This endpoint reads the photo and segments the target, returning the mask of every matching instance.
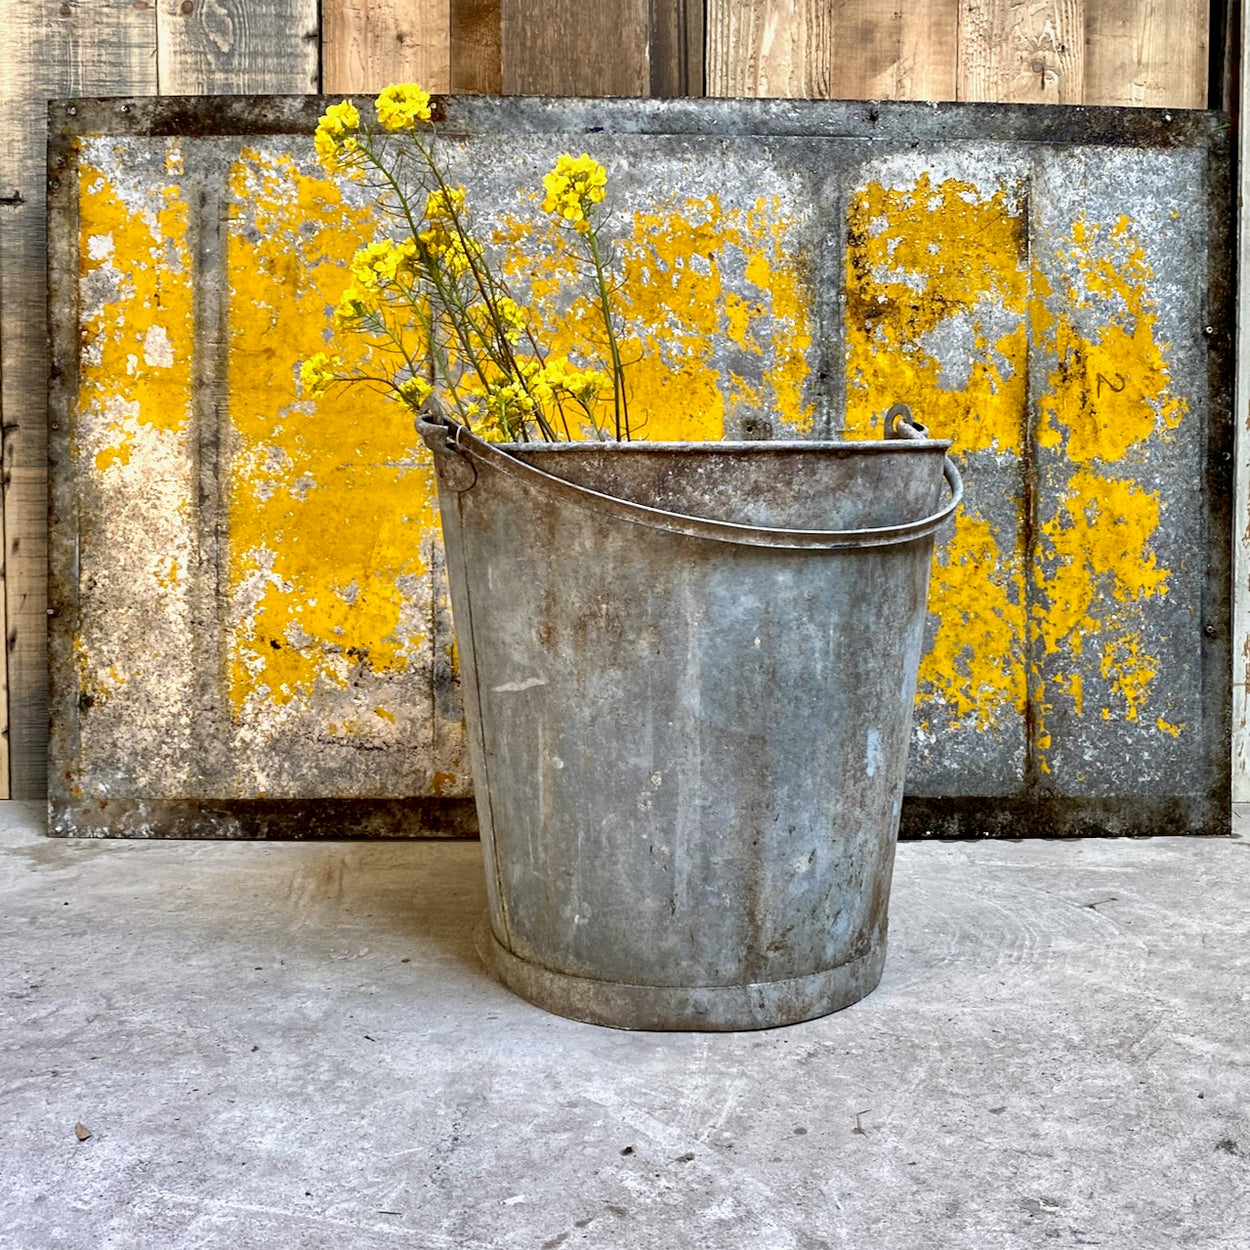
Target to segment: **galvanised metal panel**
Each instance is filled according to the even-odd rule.
[[[509,271],[558,344],[569,340],[580,310],[534,201],[542,174],[559,151],[589,149],[609,167],[635,413],[646,437],[872,437],[889,405],[902,400],[957,449],[968,499],[937,555],[902,831],[912,834],[1220,833],[1229,829],[1230,200],[1226,118],[1184,111],[788,101],[597,101],[461,98],[443,104],[444,154],[498,244],[522,258]],[[321,348],[352,250],[374,222],[364,193],[323,179],[309,141],[325,99],[268,97],[55,102],[51,107],[53,404],[53,824],[58,834],[404,834],[469,828],[467,771],[430,467],[405,418],[373,396],[305,402],[296,391],[297,361]]]

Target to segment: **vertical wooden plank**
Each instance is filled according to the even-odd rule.
[[[157,31],[158,82],[160,94],[259,94],[310,93],[320,89],[318,0],[159,0]]]
[[[524,0],[501,0],[502,87],[504,94],[646,96],[650,90],[649,32],[650,6],[647,0],[621,0],[611,5],[588,5],[582,0],[548,0],[539,7]]]
[[[450,0],[322,0],[322,44],[323,90],[328,93],[375,93],[391,82],[417,82],[430,91],[445,92],[451,88],[450,53]]]
[[[1211,0],[1208,107],[1233,113],[1238,89],[1238,59],[1240,55],[1241,20],[1242,6],[1240,0]]]
[[[959,0],[918,0],[914,3],[882,5],[876,0],[839,0],[833,5],[834,21],[833,60],[830,73],[831,93],[836,98],[954,100],[956,96],[957,31],[959,18]]]
[[[155,12],[147,0],[99,0],[93,4],[6,5],[0,27],[0,140],[0,391],[3,416],[5,571],[10,794],[17,798],[40,799],[46,793],[47,725],[47,408],[48,366],[46,327],[46,160],[47,100],[52,97],[145,94],[155,91]]]
[[[665,98],[704,95],[704,5],[701,0],[651,0],[651,95]]]
[[[1031,104],[1076,104],[1084,100],[1084,31],[1086,0],[966,0],[959,8],[958,53],[958,98],[962,100]]]
[[[829,97],[833,22],[829,4],[816,0],[707,0],[707,95],[717,97]]]
[[[875,0],[834,0],[833,4],[806,0],[709,0],[707,11],[707,94],[721,96],[798,96],[855,99],[955,99],[958,0],[918,0],[914,3],[883,6]]]
[[[1207,0],[1086,0],[1085,103],[1091,104],[1177,108],[1204,108],[1207,97],[1209,30]]]
[[[499,94],[502,90],[501,32],[500,27],[500,0],[452,0],[450,8],[450,90],[455,93],[484,94]]]

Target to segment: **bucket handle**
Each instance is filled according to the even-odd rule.
[[[488,466],[508,476],[527,481],[579,507],[614,515],[624,521],[687,536],[751,546],[796,550],[836,550],[879,547],[907,543],[929,536],[957,510],[963,495],[962,477],[948,455],[944,456],[943,473],[951,494],[946,505],[928,516],[896,526],[827,531],[768,528],[714,520],[650,507],[570,483],[523,461],[476,437],[464,426],[443,415],[420,416],[416,423],[419,434],[433,453],[440,479],[456,493],[471,489],[477,478],[477,464]],[[897,404],[886,414],[887,438],[927,441],[927,430],[913,420],[907,405]]]

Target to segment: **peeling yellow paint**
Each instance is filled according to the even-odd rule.
[[[238,444],[228,482],[231,596],[248,609],[231,642],[230,693],[237,714],[251,698],[278,705],[307,699],[319,684],[342,689],[362,670],[403,673],[421,660],[429,632],[415,621],[426,619],[428,588],[417,591],[417,579],[428,579],[422,546],[438,529],[432,470],[403,410],[361,388],[335,391],[315,404],[298,397],[297,363],[326,347],[330,312],[346,279],[347,266],[358,240],[374,227],[370,212],[346,204],[334,183],[301,174],[289,157],[245,151],[231,169],[231,226],[228,236],[230,417]],[[362,341],[342,346],[364,355],[370,348]]]
[[[985,449],[1014,454],[1021,449],[1027,388],[1027,320],[1030,288],[1024,213],[1013,188],[1000,188],[986,196],[969,182],[951,179],[934,186],[926,173],[910,188],[888,188],[875,183],[855,192],[848,209],[846,341],[847,437],[881,437],[880,417],[894,402],[905,402],[936,437],[956,437],[961,454]],[[936,346],[939,335],[966,348],[967,377],[943,372]],[[953,352],[949,347],[943,354],[949,368]]]
[[[714,440],[724,437],[728,415],[763,413],[803,434],[812,431],[813,407],[803,396],[809,368],[811,296],[803,289],[800,259],[787,243],[788,222],[777,197],[761,197],[751,209],[725,208],[715,194],[635,211],[630,234],[616,241],[622,279],[616,302],[624,323],[620,339],[634,436],[655,440]],[[505,267],[509,280],[528,289],[530,306],[544,341],[555,354],[577,354],[578,344],[602,341],[598,309],[585,293],[569,299],[568,291],[580,288],[577,261],[560,246],[555,225],[536,226],[529,216],[507,218],[495,237],[509,257]],[[726,286],[725,272],[740,269],[756,293],[749,298]],[[725,339],[738,348],[739,360],[725,361]]]
[[[894,402],[907,402],[934,437],[955,439],[957,454],[988,450],[1002,454],[1019,454],[1023,443],[1026,401],[1030,276],[1022,208],[1014,189],[1000,188],[987,195],[968,182],[950,179],[935,186],[926,173],[909,189],[870,184],[853,195],[848,210],[846,341],[847,437],[882,437],[881,416]],[[967,724],[984,731],[1023,711],[1028,689],[1020,656],[1025,635],[1023,526],[1004,545],[993,524],[967,507],[956,522],[954,535],[936,559],[928,604],[938,623],[933,645],[922,660],[918,694],[922,715],[939,730]],[[953,342],[967,351],[966,376],[942,371],[938,342],[949,370]]]
[[[1130,219],[1123,216],[1110,228],[1079,220],[1072,227],[1073,247],[1060,258],[1065,262],[1064,295],[1066,307],[1057,318],[1054,347],[1056,363],[1050,378],[1050,392],[1040,404],[1038,442],[1049,449],[1063,445],[1067,458],[1079,464],[1120,461],[1129,450],[1158,432],[1166,436],[1176,429],[1188,408],[1183,398],[1171,395],[1169,371],[1154,332],[1157,319],[1149,298],[1154,275]],[[1079,327],[1085,322],[1076,312],[1096,304],[1099,324],[1093,337],[1086,337]]]
[[[1144,645],[1145,600],[1168,594],[1169,570],[1160,567],[1150,544],[1160,522],[1160,498],[1122,470],[1108,471],[1153,438],[1170,440],[1189,410],[1184,399],[1171,393],[1165,348],[1156,338],[1157,313],[1152,298],[1154,274],[1134,220],[1123,214],[1111,224],[1078,220],[1071,225],[1070,246],[1057,249],[1057,311],[1052,314],[1053,332],[1047,344],[1053,355],[1048,392],[1038,404],[1038,445],[1061,452],[1072,467],[1058,513],[1042,529],[1032,576],[1039,593],[1032,628],[1046,655],[1060,657],[1048,664],[1053,688],[1077,692],[1072,710],[1081,715],[1079,666],[1088,641],[1093,648],[1109,700],[1100,700],[1099,717],[1138,722],[1158,677],[1161,660]],[[1048,772],[1046,718],[1055,710],[1038,673],[1034,672],[1038,761]],[[1155,718],[1159,731],[1176,737],[1184,729]]]
[[[936,184],[926,173],[908,187],[864,186],[852,197],[847,214],[847,437],[881,437],[880,417],[894,402],[907,402],[936,437],[953,438],[957,456],[980,451],[1021,454],[1025,446],[1029,345],[1044,345],[1054,362],[1038,415],[1038,443],[1062,451],[1073,467],[1059,512],[1042,530],[1029,577],[1039,594],[1026,622],[1024,517],[1007,551],[984,517],[967,509],[936,562],[929,606],[939,619],[933,646],[921,663],[920,700],[924,722],[933,725],[936,704],[944,707],[950,727],[967,723],[982,731],[1033,702],[1037,761],[1045,772],[1053,737],[1046,723],[1059,698],[1075,716],[1085,715],[1086,687],[1079,660],[1087,639],[1097,635],[1097,663],[1112,704],[1100,698],[1099,715],[1137,721],[1151,693],[1160,663],[1143,644],[1144,600],[1166,594],[1169,572],[1159,566],[1149,543],[1159,523],[1159,499],[1125,474],[1111,475],[1101,469],[1152,437],[1169,438],[1187,413],[1184,400],[1174,395],[1150,295],[1154,276],[1134,222],[1126,214],[1109,224],[1076,221],[1048,279],[1041,261],[1029,259],[1022,197],[1010,184],[985,191],[955,178]],[[1048,663],[1046,681],[1037,666],[1025,681],[1024,645],[1029,629],[1047,656],[1073,656],[1071,665]]]
[[[86,245],[81,249],[80,277],[85,294],[78,384],[80,412],[105,419],[112,442],[94,449],[93,460],[98,473],[129,464],[139,426],[158,433],[180,433],[188,421],[191,401],[192,291],[188,239],[188,208],[175,184],[146,192],[145,211],[139,211],[102,170],[85,162],[80,167],[79,232]],[[89,293],[105,292],[96,303]]]
[[[1000,556],[997,539],[989,522],[968,512],[956,517],[954,537],[937,556],[932,576],[931,603],[941,604],[935,641],[920,665],[919,690],[923,702],[945,705],[948,715],[956,721],[975,725],[979,731],[997,725],[1003,713],[1021,713],[1026,697],[1025,675],[1016,652],[1021,629],[1023,572],[1021,552],[1004,562]]]
[[[1041,527],[1036,558],[1036,575],[1043,599],[1033,606],[1033,628],[1046,656],[1082,657],[1087,643],[1098,648],[1100,674],[1121,701],[1115,709],[1104,706],[1099,713],[1135,721],[1158,672],[1158,660],[1143,650],[1140,632],[1145,622],[1144,601],[1168,594],[1169,571],[1160,567],[1149,543],[1159,523],[1159,498],[1132,481],[1113,479],[1085,468],[1073,472],[1057,515]],[[1082,688],[1074,657],[1072,671],[1052,678],[1062,688],[1066,683],[1078,714]],[[1051,706],[1040,698],[1041,722]]]
[[[180,580],[180,564],[176,557],[169,561],[166,572],[156,574],[156,580],[161,587],[167,590],[172,589],[178,585]]]

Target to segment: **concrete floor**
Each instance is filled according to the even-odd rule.
[[[488,980],[472,952],[472,929],[485,903],[476,843],[102,843],[46,840],[35,808],[10,802],[0,812],[0,1247],[370,1250],[374,1247],[662,1250],[1105,1246],[1136,1250],[1250,1246],[1250,829],[1234,840],[904,844],[895,877],[890,958],[883,985],[863,1003],[814,1023],[738,1035],[629,1034],[550,1017]]]

